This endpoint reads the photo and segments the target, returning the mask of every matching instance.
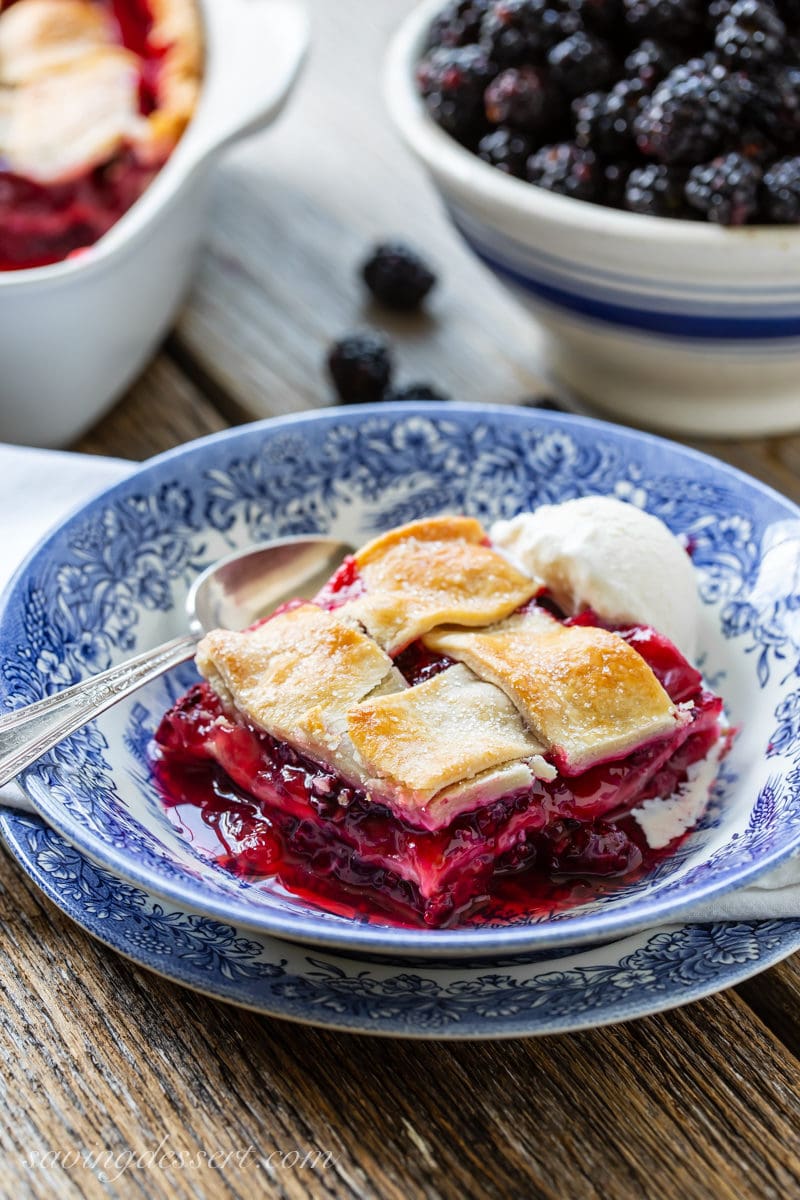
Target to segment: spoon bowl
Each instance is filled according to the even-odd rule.
[[[336,538],[306,537],[276,539],[264,545],[237,551],[219,560],[199,575],[187,595],[186,608],[190,631],[198,637],[217,627],[240,632],[291,598],[309,599],[316,595],[333,572],[354,549]]]
[[[241,631],[289,599],[311,599],[352,549],[348,544],[332,538],[311,536],[280,539],[236,552],[212,564],[196,580],[187,597],[186,610],[190,634],[169,641],[46,698],[0,718],[0,788],[60,742],[147,683],[193,657],[198,640],[213,627]]]

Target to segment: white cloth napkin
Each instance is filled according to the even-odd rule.
[[[12,516],[4,521],[3,539],[0,548],[0,591],[24,555],[53,524],[83,501],[122,477],[132,469],[132,464],[120,460],[0,445],[0,510]],[[800,918],[800,856],[796,856],[754,884],[699,906],[683,916],[682,920],[700,922],[787,918]],[[19,790],[13,785],[0,793],[0,804],[16,808],[30,808]]]
[[[121,460],[12,446],[0,443],[0,511],[6,514],[0,551],[0,592],[4,588],[24,556],[57,521],[90,497],[121,478],[132,469],[133,464]],[[16,785],[12,784],[0,791],[0,803],[8,807],[29,809],[29,805]]]

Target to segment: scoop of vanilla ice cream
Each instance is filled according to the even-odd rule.
[[[527,573],[547,586],[559,606],[571,616],[588,607],[610,622],[648,624],[671,639],[689,660],[696,655],[700,610],[694,568],[683,546],[659,519],[613,497],[592,496],[546,506],[494,524],[489,533],[493,543]]]

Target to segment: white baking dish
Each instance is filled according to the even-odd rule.
[[[104,238],[82,256],[50,266],[0,274],[0,440],[45,446],[65,445],[87,428],[134,379],[165,334],[186,291],[200,242],[210,169],[221,151],[234,141],[265,126],[280,112],[298,72],[309,39],[306,12],[295,0],[198,0],[205,25],[206,61],[200,104],[187,132],[151,186]]]

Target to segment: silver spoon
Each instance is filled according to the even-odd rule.
[[[202,635],[215,627],[240,631],[291,598],[312,598],[353,548],[333,538],[303,537],[280,539],[225,556],[197,577],[185,601],[190,633],[156,647],[40,701],[0,717],[0,788],[49,750],[122,699],[170,669],[192,658]],[[28,809],[23,802],[13,804]]]

